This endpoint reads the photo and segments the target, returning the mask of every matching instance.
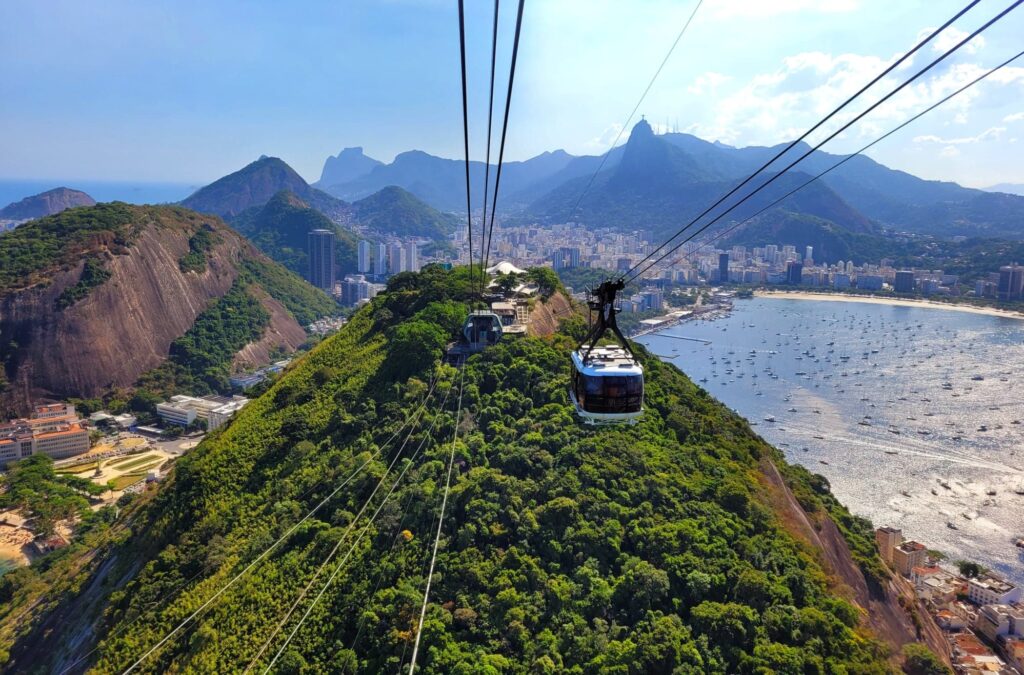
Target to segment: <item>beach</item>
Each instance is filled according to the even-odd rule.
[[[755,297],[782,299],[861,303],[911,307],[930,309],[939,309],[964,312],[1011,319],[1024,320],[1024,314],[1017,312],[991,307],[982,307],[963,304],[945,303],[933,301],[873,296],[864,296],[835,293],[821,293],[777,291],[766,291],[760,290],[755,292]]]
[[[17,512],[9,511],[0,516],[0,561],[9,562],[9,566],[19,566],[28,565],[30,560],[25,550],[34,537],[31,531],[23,528],[23,520]]]

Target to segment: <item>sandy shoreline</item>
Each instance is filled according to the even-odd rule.
[[[980,307],[962,304],[943,303],[925,300],[917,300],[871,296],[862,296],[833,293],[816,293],[773,291],[755,291],[755,297],[785,299],[847,302],[888,305],[957,311],[1020,320],[1024,320],[1024,314],[991,307]]]

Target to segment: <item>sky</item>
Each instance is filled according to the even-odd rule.
[[[317,180],[326,157],[352,145],[385,162],[412,148],[455,159],[463,156],[456,0],[90,0],[6,0],[0,4],[0,179],[62,179],[207,183],[266,154],[283,158],[308,180]],[[772,144],[792,140],[964,5],[965,0],[705,0],[638,111],[659,131],[674,129],[737,146]],[[558,147],[574,154],[596,154],[608,150],[698,0],[527,0],[506,147],[506,159],[524,159]],[[929,179],[953,180],[974,187],[1024,180],[1024,58],[875,147],[868,155],[883,163]],[[853,151],[1022,48],[1024,8],[1020,8],[825,147],[834,152]],[[480,159],[484,153],[492,2],[467,0],[471,155]],[[878,98],[1007,6],[1011,0],[984,0],[870,93],[846,119]],[[495,125],[498,129],[515,18],[515,2],[502,2]],[[842,121],[818,131],[807,140],[822,139]]]

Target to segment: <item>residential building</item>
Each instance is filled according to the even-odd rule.
[[[973,625],[974,629],[986,637],[994,643],[998,642],[1000,637],[1024,637],[1024,609],[1005,604],[990,604],[980,607]]]
[[[663,309],[664,303],[662,290],[654,289],[645,291],[641,294],[643,298],[646,309],[655,310],[659,310]]]
[[[309,279],[311,284],[328,292],[332,293],[335,285],[335,233],[329,230],[319,229],[311,231],[308,235]]]
[[[789,261],[786,266],[786,283],[789,285],[799,285],[802,283],[803,271],[803,266],[801,263],[793,261]]]
[[[373,273],[379,277],[386,276],[388,272],[387,263],[387,258],[388,252],[387,245],[383,243],[378,243],[376,249],[373,269]]]
[[[35,407],[30,418],[11,419],[8,423],[0,425],[0,466],[4,466],[9,462],[36,454],[45,454],[54,459],[62,459],[86,452],[90,449],[89,432],[85,421],[78,418],[73,405],[65,404],[46,404]]]
[[[415,242],[408,242],[405,246],[405,271],[420,272],[419,253],[418,244]]]
[[[165,423],[183,426],[187,426],[197,419],[206,420],[209,431],[216,429],[227,423],[234,414],[248,403],[250,399],[240,396],[225,397],[213,395],[201,397],[195,397],[183,395],[175,395],[169,402],[157,404],[157,413]]]
[[[933,603],[938,606],[945,606],[954,601],[959,593],[964,592],[966,586],[961,578],[937,566],[913,567],[910,577],[918,596]]]
[[[875,530],[875,537],[881,557],[890,564],[893,560],[893,549],[903,542],[902,533],[900,529],[889,527],[882,527]]]
[[[884,285],[884,279],[881,275],[867,274],[858,275],[856,284],[859,289],[877,291],[882,289]]]
[[[718,258],[719,280],[722,283],[729,283],[729,267],[730,257],[729,253],[721,253]]]
[[[371,246],[369,241],[362,240],[358,242],[357,251],[357,271],[361,274],[369,274],[371,270]]]
[[[991,673],[995,675],[1002,672],[1005,663],[972,632],[961,632],[950,637],[952,652],[951,656],[957,672],[972,674]]]
[[[403,247],[399,244],[392,244],[388,246],[388,252],[389,264],[388,269],[391,274],[397,274],[407,270],[404,265],[405,262],[403,254]]]
[[[347,275],[341,285],[341,303],[346,306],[355,306],[362,301],[370,299],[375,295],[374,290],[374,286],[367,281],[363,275]]]
[[[1021,589],[1013,584],[991,574],[986,574],[979,577],[968,580],[967,596],[970,601],[977,605],[1000,604],[1010,604],[1021,600]]]
[[[892,559],[893,565],[898,572],[904,576],[910,577],[913,568],[923,566],[927,555],[925,546],[919,542],[913,541],[904,541],[893,548],[892,555]]]
[[[556,270],[565,269],[574,269],[580,267],[580,249],[577,247],[559,247],[552,255],[553,268]]]
[[[808,245],[805,249],[805,253],[804,258],[806,264],[813,264],[813,246]]]
[[[894,290],[898,293],[914,293],[915,279],[914,272],[909,270],[902,270],[895,273],[894,282]]]
[[[958,614],[948,609],[941,609],[935,613],[935,618],[936,622],[941,629],[952,632],[963,630],[967,627],[966,619]]]
[[[1000,301],[1008,301],[1021,300],[1024,295],[1024,266],[1015,265],[1000,266],[997,296]]]

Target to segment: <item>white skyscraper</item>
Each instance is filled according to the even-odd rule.
[[[371,248],[369,242],[364,240],[359,241],[357,250],[358,254],[357,269],[360,274],[367,274],[370,272],[371,258]]]
[[[388,273],[387,258],[388,253],[386,244],[380,242],[377,246],[373,273],[379,276],[383,276]]]
[[[400,244],[393,244],[388,247],[389,255],[389,272],[392,274],[396,274],[405,271],[403,249]]]
[[[805,253],[805,257],[804,255],[805,260],[813,260],[813,246],[808,245],[806,248]]]
[[[418,245],[414,242],[408,242],[405,246],[405,271],[409,271],[416,272],[420,271],[420,267],[418,257]]]

